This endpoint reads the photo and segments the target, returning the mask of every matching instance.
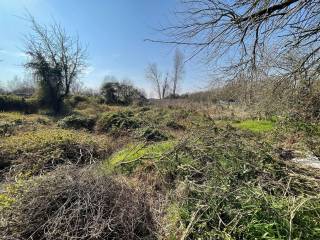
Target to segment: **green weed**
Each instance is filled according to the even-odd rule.
[[[263,133],[268,132],[273,130],[275,126],[275,122],[274,121],[266,120],[245,120],[238,123],[233,123],[232,126],[245,130],[249,130],[256,133]]]
[[[156,159],[160,158],[163,154],[173,148],[175,143],[174,141],[166,141],[149,145],[141,143],[139,144],[131,144],[124,149],[114,154],[108,159],[104,162],[103,167],[107,172],[113,171],[113,170],[117,169],[123,172],[131,172],[139,165],[145,160]]]

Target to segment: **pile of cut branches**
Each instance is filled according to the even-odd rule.
[[[49,240],[64,239],[140,239],[153,238],[155,229],[154,224],[153,217],[148,204],[148,199],[145,193],[141,190],[129,187],[124,180],[108,176],[103,176],[91,170],[85,169],[79,171],[72,168],[63,168],[51,173],[37,181],[31,182],[29,187],[24,189],[16,198],[13,204],[2,213],[2,220],[0,228],[0,239],[31,239],[38,240],[45,239]]]

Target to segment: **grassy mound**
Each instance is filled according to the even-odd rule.
[[[132,112],[128,111],[125,111],[121,112],[112,112],[104,113],[98,120],[97,125],[97,129],[102,132],[114,132],[127,130],[137,128],[140,126],[140,121],[136,118],[134,116]]]
[[[79,171],[75,169],[61,170],[42,178],[36,182],[32,182],[17,196],[16,201],[2,212],[2,220],[0,226],[0,239],[53,239],[133,239],[153,239],[155,228],[147,197],[141,190],[130,187],[122,180],[100,175],[89,171]]]
[[[82,129],[93,130],[93,129],[95,125],[95,119],[91,117],[88,117],[74,114],[64,118],[58,122],[58,125],[63,128],[80,129]]]
[[[16,112],[0,112],[0,136],[9,136],[14,134],[19,131],[28,131],[31,129],[42,127],[42,126],[50,124],[50,120],[47,117],[36,114],[29,114],[27,115]]]
[[[83,165],[92,163],[110,154],[112,150],[112,146],[106,138],[101,139],[85,133],[68,130],[58,129],[42,129],[32,132],[22,133],[6,138],[0,142],[0,161],[2,168],[8,165],[13,165],[14,172],[22,172],[31,174],[38,174],[42,172],[50,171],[60,164],[71,164]]]

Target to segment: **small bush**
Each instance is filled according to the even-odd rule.
[[[3,218],[4,222],[0,228],[0,239],[18,239],[22,240],[31,239],[45,239],[49,240],[76,239],[84,240],[95,239],[155,239],[154,235],[155,225],[146,194],[140,190],[128,186],[124,180],[117,179],[107,176],[102,176],[96,173],[92,173],[88,169],[81,171],[72,168],[67,170],[63,169],[39,180],[30,187],[25,189],[17,198],[10,208],[7,208],[3,214]]]
[[[69,103],[72,107],[76,107],[79,103],[84,102],[89,102],[89,98],[85,96],[79,95],[74,95],[72,96],[68,99]]]
[[[79,129],[83,129],[92,130],[94,127],[95,123],[95,119],[91,117],[88,117],[74,114],[69,116],[68,116],[59,121],[58,124],[61,127],[66,128]]]
[[[167,140],[168,138],[165,134],[161,132],[157,129],[148,128],[144,131],[143,135],[144,139],[148,141],[154,141],[154,142]]]
[[[101,116],[97,122],[97,129],[102,132],[108,132],[125,130],[137,128],[140,126],[140,121],[133,116],[133,113],[128,111],[129,112],[127,112],[106,113]]]
[[[121,83],[115,81],[113,82],[107,82],[103,83],[103,85],[101,89],[101,94],[106,104],[112,104],[127,105],[131,104],[135,102],[139,105],[141,106],[146,100],[146,96],[145,98],[144,93],[137,89],[133,86],[129,84]]]

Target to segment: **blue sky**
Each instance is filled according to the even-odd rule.
[[[174,47],[166,45],[142,41],[147,38],[156,38],[160,37],[155,28],[168,23],[172,13],[179,5],[178,0],[0,0],[0,27],[1,31],[0,46],[0,81],[3,83],[17,75],[22,76],[24,71],[22,65],[26,59],[22,52],[23,46],[22,35],[27,33],[29,29],[28,23],[20,17],[25,14],[26,8],[41,24],[50,24],[53,19],[65,27],[70,34],[78,34],[82,43],[87,44],[89,57],[88,61],[89,66],[82,80],[87,86],[98,89],[105,75],[113,75],[119,78],[129,78],[138,87],[145,88],[149,93],[151,88],[150,84],[145,78],[145,69],[148,63],[156,62],[162,71],[171,70]],[[200,90],[207,82],[207,69],[195,59],[186,64],[186,72],[184,81],[181,92]]]

